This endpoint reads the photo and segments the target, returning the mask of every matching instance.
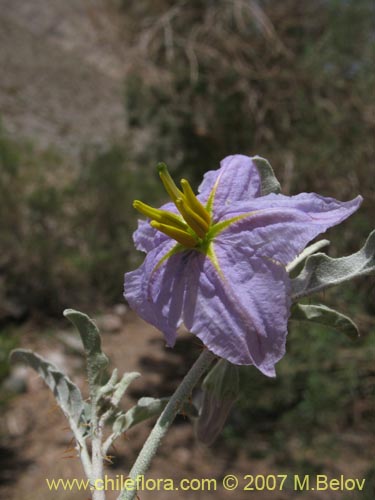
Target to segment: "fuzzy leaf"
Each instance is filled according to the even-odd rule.
[[[109,379],[104,385],[99,388],[98,392],[98,396],[102,396],[113,393],[116,387],[118,378],[118,372],[117,368],[115,368],[112,373],[111,377]]]
[[[168,401],[168,398],[163,398],[159,399],[150,397],[144,397],[139,399],[136,405],[126,412],[125,416],[126,424],[124,431],[143,421],[149,418],[159,415],[165,407]]]
[[[357,252],[349,256],[338,258],[333,258],[321,253],[316,254],[307,258],[304,268],[298,276],[291,280],[292,286],[292,299],[297,300],[301,297],[316,293],[328,287],[333,286],[357,277],[375,273],[375,230],[369,236],[363,247]]]
[[[129,373],[125,373],[115,387],[112,398],[112,404],[116,406],[117,406],[127,389],[131,383],[135,380],[140,377],[140,373],[138,372],[127,372]]]
[[[169,398],[163,398],[159,399],[150,397],[143,397],[138,400],[137,404],[125,413],[118,416],[113,425],[113,430],[118,434],[127,430],[145,420],[160,415],[168,402]],[[196,417],[197,415],[197,411],[193,403],[185,402],[181,408],[180,413]]]
[[[34,369],[43,379],[53,393],[59,405],[66,416],[74,421],[78,429],[80,423],[84,420],[84,406],[80,390],[74,383],[55,366],[39,355],[29,350],[21,349],[14,349],[10,355],[10,361],[14,363],[21,363],[26,364]]]
[[[263,196],[267,195],[271,193],[280,193],[281,189],[280,183],[277,179],[271,166],[267,160],[258,156],[252,158],[259,172],[261,179],[261,195]]]
[[[324,325],[348,336],[353,339],[357,339],[359,335],[359,330],[355,323],[348,317],[324,305],[307,305],[297,304],[293,307],[290,319],[292,320],[307,321]]]
[[[122,413],[118,414],[114,422],[112,427],[113,433],[116,437],[126,430],[126,422],[127,424],[125,413]]]
[[[311,255],[315,254],[319,250],[329,245],[331,241],[323,239],[316,242],[308,246],[291,262],[286,266],[286,271],[289,273],[297,268],[301,264]]]
[[[92,319],[87,316],[87,315],[72,309],[68,309],[64,311],[64,316],[68,318],[74,325],[77,329],[81,337],[87,360],[87,368],[89,384],[91,389],[95,389],[99,382],[101,374],[108,364],[108,359],[101,349],[101,340],[98,328]]]

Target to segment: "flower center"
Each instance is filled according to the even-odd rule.
[[[164,210],[156,209],[138,200],[133,201],[134,208],[144,215],[151,219],[150,224],[151,226],[172,238],[185,247],[190,248],[194,248],[201,244],[205,239],[209,230],[211,222],[211,215],[198,199],[194,193],[188,181],[183,178],[180,183],[182,191],[177,187],[169,173],[165,164],[161,163],[158,167],[159,176],[169,196],[176,206],[180,215],[170,212]]]

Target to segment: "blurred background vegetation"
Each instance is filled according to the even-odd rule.
[[[137,217],[130,204],[135,197],[157,205],[164,197],[154,168],[158,161],[165,161],[176,178],[187,176],[196,187],[205,171],[217,168],[220,160],[230,153],[258,154],[270,160],[286,194],[313,191],[347,201],[360,193],[365,200],[359,212],[337,229],[330,230],[331,256],[345,255],[358,249],[374,226],[375,214],[374,116],[375,58],[374,4],[373,0],[259,1],[231,0],[203,1],[140,0],[132,2],[124,1],[109,2],[124,35],[116,41],[127,54],[127,69],[123,81],[123,119],[127,133],[98,145],[83,143],[74,162],[52,143],[41,149],[32,137],[25,138],[3,120],[0,130],[0,216],[1,238],[0,273],[0,324],[5,328],[1,340],[4,353],[14,342],[9,342],[8,326],[29,318],[59,317],[66,306],[91,311],[122,301],[123,273],[137,266],[142,257],[134,251],[131,236]],[[247,428],[249,419],[272,433],[276,447],[292,429],[301,429],[310,441],[320,429],[337,431],[355,423],[368,429],[375,421],[370,395],[374,388],[374,346],[370,333],[374,334],[374,278],[361,280],[324,295],[324,302],[357,319],[364,336],[355,344],[324,330],[295,325],[290,329],[288,361],[281,361],[278,381],[268,381],[254,371],[245,383],[247,395],[240,403],[224,436],[235,443]]]
[[[332,232],[335,245],[332,251],[339,255],[355,250],[362,243],[372,227],[375,216],[374,174],[374,32],[372,21],[375,8],[371,0],[320,0],[316,2],[301,2],[297,0],[249,2],[241,0],[206,2],[140,1],[115,4],[127,27],[123,42],[133,44],[131,69],[124,80],[124,118],[127,122],[126,137],[97,146],[82,144],[79,157],[72,165],[53,144],[43,149],[34,147],[32,138],[25,139],[8,133],[4,123],[0,129],[0,214],[2,253],[0,263],[0,321],[18,314],[58,315],[65,306],[74,303],[78,308],[122,301],[122,274],[137,262],[131,239],[137,216],[131,206],[132,199],[140,198],[157,204],[163,197],[154,168],[158,161],[165,161],[177,178],[185,175],[197,186],[205,171],[216,168],[223,157],[237,152],[262,155],[270,160],[287,195],[309,190],[346,201],[361,193],[365,200],[360,212],[338,230]]]

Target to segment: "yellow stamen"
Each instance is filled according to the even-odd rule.
[[[133,203],[133,207],[141,213],[147,217],[160,223],[166,224],[167,225],[174,226],[183,230],[187,230],[187,225],[179,216],[172,213],[164,210],[156,209],[136,199]]]
[[[183,194],[177,187],[169,173],[167,167],[164,163],[159,163],[157,167],[158,169],[159,175],[164,186],[168,194],[174,203],[179,198],[183,198],[184,196]]]
[[[178,209],[183,217],[187,223],[200,238],[204,238],[209,228],[207,222],[203,219],[188,206],[184,199],[178,198],[175,203]]]
[[[193,211],[197,214],[204,220],[205,220],[207,224],[210,224],[210,215],[208,212],[198,199],[194,193],[188,181],[182,178],[181,184],[185,198],[187,202]]]
[[[181,182],[182,191],[177,187],[169,173],[165,164],[161,163],[158,166],[159,175],[164,186],[168,194],[180,212],[181,216],[165,210],[156,209],[138,200],[133,201],[134,208],[144,215],[151,219],[150,225],[170,237],[174,239],[183,246],[189,248],[196,248],[200,243],[200,239],[204,240],[209,230],[211,222],[210,214],[200,202],[194,193],[188,181],[184,179]]]
[[[179,229],[175,227],[160,223],[156,221],[151,221],[150,224],[152,227],[162,232],[168,236],[174,239],[182,245],[189,248],[194,248],[197,244],[197,240],[191,235],[185,231]]]

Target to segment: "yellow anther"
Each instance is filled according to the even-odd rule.
[[[159,175],[164,186],[168,194],[174,203],[179,198],[183,198],[184,196],[183,194],[177,187],[169,173],[167,167],[164,163],[159,163],[157,167],[158,169]]]
[[[191,235],[185,231],[182,230],[175,227],[160,223],[156,221],[151,221],[150,224],[152,227],[162,232],[168,236],[174,239],[178,242],[185,247],[190,248],[194,248],[197,244],[197,240]]]
[[[167,225],[174,226],[183,230],[187,230],[187,224],[177,215],[171,212],[164,210],[156,209],[136,199],[133,203],[133,207],[141,213],[147,217],[160,223],[166,224]]]
[[[181,184],[186,201],[190,208],[204,220],[205,220],[207,224],[210,224],[210,215],[203,205],[198,199],[194,193],[189,183],[186,179],[182,179]]]
[[[177,187],[169,173],[165,164],[161,163],[158,166],[159,175],[164,186],[168,194],[180,212],[181,216],[165,210],[156,209],[138,200],[133,201],[134,208],[144,215],[151,219],[151,226],[172,238],[185,247],[190,248],[194,248],[198,245],[200,240],[205,238],[209,230],[211,219],[209,213],[195,195],[188,181],[184,179],[181,182],[182,191]]]
[[[208,231],[209,227],[206,221],[202,218],[188,206],[184,199],[178,198],[175,203],[178,209],[186,222],[190,227],[199,237],[203,239],[206,235]]]

